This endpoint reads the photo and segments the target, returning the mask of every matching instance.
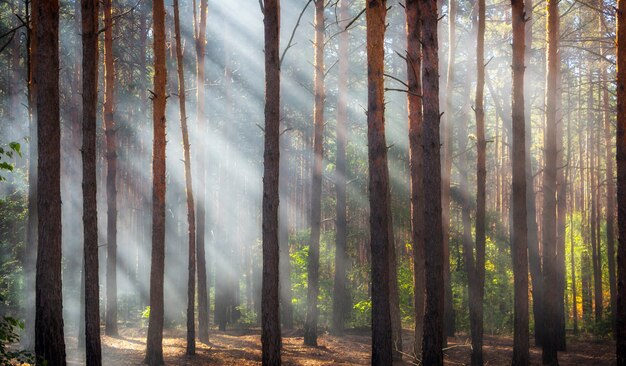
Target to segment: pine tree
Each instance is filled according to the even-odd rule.
[[[145,363],[151,366],[164,365],[162,344],[164,319],[164,289],[165,235],[165,204],[166,182],[166,161],[165,157],[166,147],[166,121],[165,117],[166,97],[166,83],[167,77],[165,43],[165,9],[163,0],[153,0],[153,29],[154,39],[153,43],[154,59],[154,89],[152,97],[153,107],[154,144],[153,149],[153,178],[152,247],[150,285],[150,310]]]
[[[81,0],[82,36],[83,51],[82,62],[82,75],[83,145],[82,149],[83,159],[83,215],[84,237],[84,284],[85,344],[86,364],[90,366],[98,366],[102,364],[100,329],[99,294],[98,230],[97,215],[97,179],[96,156],[96,141],[98,89],[98,18],[99,0]]]

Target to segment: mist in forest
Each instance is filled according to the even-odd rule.
[[[166,103],[165,239],[163,293],[165,360],[174,365],[195,353],[198,362],[266,364],[266,332],[263,283],[271,269],[262,267],[269,254],[264,201],[268,162],[268,103],[279,103],[278,223],[275,228],[279,250],[279,332],[282,324],[283,362],[324,362],[329,357],[350,364],[375,363],[377,347],[378,290],[384,287],[394,362],[431,362],[427,324],[433,315],[429,297],[443,301],[437,320],[443,343],[435,356],[450,362],[484,364],[503,364],[519,356],[519,293],[526,293],[526,349],[543,348],[545,365],[556,360],[556,350],[572,352],[571,364],[612,364],[619,327],[617,252],[625,250],[618,240],[616,134],[619,127],[615,3],[603,1],[520,2],[525,15],[523,120],[515,120],[515,64],[512,2],[476,0],[422,1],[438,11],[435,23],[417,1],[283,0],[279,7],[279,47],[280,101],[268,98],[268,31],[276,1],[107,0],[99,2],[96,149],[99,314],[104,364],[151,363],[148,326],[155,316],[151,311],[151,273],[154,269],[154,150],[153,99],[158,99],[154,2],[165,5]],[[37,162],[36,144],[53,136],[36,136],[38,96],[32,79],[37,2],[10,0],[0,2],[0,315],[24,323],[16,339],[0,339],[12,349],[35,351],[35,317]],[[62,332],[68,364],[85,364],[85,282],[83,208],[83,21],[80,8],[90,0],[61,0],[58,24],[62,251]],[[428,221],[429,178],[414,153],[427,154],[432,141],[423,136],[436,136],[441,219],[440,267],[433,266],[432,229],[415,223]],[[384,22],[382,78],[384,82],[383,129],[386,157],[374,156],[373,98],[373,28],[381,8]],[[520,226],[514,206],[516,184],[524,180],[528,271],[519,276],[513,235]],[[370,207],[382,200],[388,205],[385,283],[371,275],[382,251]],[[411,47],[432,51],[425,38],[411,45],[410,11],[417,8],[419,33],[437,35],[436,64],[425,54],[411,55]],[[188,129],[191,181],[187,183],[178,73],[183,68]],[[387,196],[373,196],[369,169],[384,160],[388,167]],[[419,99],[419,140],[413,141],[413,127],[411,97]],[[178,7],[183,65],[178,64],[174,4]],[[195,254],[190,256],[189,212],[195,211]],[[526,149],[521,172],[513,168],[520,140]],[[438,120],[427,119],[428,102],[438,97]],[[438,69],[438,90],[428,85],[428,66]],[[311,348],[297,348],[304,345],[328,348],[330,356],[311,356]],[[485,182],[480,180],[481,145],[484,149]],[[434,269],[437,273],[437,294],[428,288]],[[485,37],[481,76],[479,63],[480,36]],[[528,284],[522,292],[515,279],[525,275]],[[195,343],[183,357],[185,335]],[[204,15],[206,45],[199,42]],[[419,192],[411,192],[416,178],[424,185]],[[230,356],[224,349],[239,349],[244,356]],[[191,256],[195,288],[189,290]],[[193,187],[194,204],[190,211],[189,184]],[[118,349],[135,352],[124,360]],[[526,357],[539,363],[539,350]],[[203,47],[203,78],[198,62]],[[189,311],[188,291],[196,296]],[[195,316],[189,333],[189,312]],[[114,230],[107,218],[116,217]]]

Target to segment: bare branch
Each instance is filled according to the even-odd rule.
[[[300,24],[302,18],[305,12],[312,0],[308,0],[302,10],[294,27],[292,32],[288,43],[285,49],[284,49],[279,61],[279,66],[282,66],[283,61],[287,52],[293,45],[293,40],[295,36],[296,31]]]

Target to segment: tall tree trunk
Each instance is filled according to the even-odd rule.
[[[115,98],[114,92],[115,72],[113,50],[113,27],[112,0],[103,0],[104,22],[104,93],[103,116],[106,141],[106,160],[107,164],[106,183],[107,207],[107,256],[106,279],[106,298],[105,333],[110,336],[118,336],[117,315],[117,203],[116,180],[117,168],[116,145],[116,125],[114,120]]]
[[[511,0],[512,12],[513,46],[512,65],[513,78],[512,93],[512,211],[512,248],[514,283],[514,344],[512,365],[516,366],[529,364],[528,296],[527,220],[526,189],[527,191],[525,172],[526,165],[524,93],[524,79],[525,21],[524,0]]]
[[[422,362],[427,365],[443,365],[444,323],[444,285],[443,281],[445,271],[444,238],[447,234],[443,232],[442,206],[441,198],[442,184],[441,180],[442,176],[440,150],[440,138],[439,87],[438,70],[439,66],[437,25],[438,21],[437,0],[425,0],[419,2],[419,10],[421,14],[422,39],[423,123],[422,133],[423,163],[424,221],[424,227],[430,230],[431,234],[424,237],[426,283],[426,307],[424,321],[423,353]]]
[[[589,140],[588,144],[589,160],[590,161],[588,174],[590,182],[591,197],[590,216],[590,237],[592,257],[593,282],[594,294],[594,303],[595,319],[596,323],[601,322],[602,318],[603,304],[602,283],[601,260],[599,237],[597,234],[599,224],[598,219],[598,183],[596,167],[597,159],[597,152],[596,145],[597,135],[595,127],[595,121],[596,117],[592,112],[592,107],[594,102],[593,89],[591,86],[592,76],[590,71],[589,76],[590,85],[589,89],[588,110],[588,118]]]
[[[448,0],[448,16],[449,20],[448,39],[448,59],[445,89],[445,102],[446,108],[441,118],[442,138],[442,150],[443,170],[441,175],[442,185],[442,210],[443,226],[444,284],[445,288],[444,303],[444,319],[445,335],[448,336],[454,336],[455,326],[455,318],[452,300],[452,293],[450,277],[449,250],[450,206],[450,182],[452,162],[453,145],[452,138],[453,134],[451,121],[454,108],[453,94],[454,86],[454,74],[456,43],[456,24],[457,4],[456,0]],[[445,346],[447,342],[447,336],[443,340]]]
[[[421,357],[422,351],[424,320],[425,286],[424,259],[424,202],[422,173],[423,163],[422,125],[423,121],[422,108],[422,100],[420,96],[422,92],[421,81],[421,21],[418,0],[408,0],[405,5],[406,17],[407,47],[407,70],[408,98],[409,145],[411,205],[411,237],[413,253],[414,311],[415,322],[413,351],[416,357]]]
[[[83,53],[82,58],[82,99],[83,121],[82,125],[83,135],[82,157],[83,163],[83,217],[84,239],[83,282],[84,290],[84,319],[86,364],[90,366],[102,366],[100,329],[99,296],[98,225],[97,218],[97,180],[96,157],[96,136],[98,91],[98,36],[99,0],[81,0],[82,36]]]
[[[36,108],[36,80],[35,76],[37,47],[37,37],[33,35],[37,27],[37,14],[38,0],[30,0],[30,7],[25,4],[27,22],[30,19],[30,26],[27,30],[27,44],[28,50],[27,54],[28,100],[29,136],[28,193],[28,211],[27,234],[26,253],[24,266],[25,272],[25,302],[26,306],[25,317],[25,331],[21,341],[25,349],[34,351],[35,345],[36,290],[36,264],[38,236],[38,200],[37,195],[38,180],[37,176],[38,166],[38,138],[37,134],[38,130]]]
[[[338,81],[336,143],[337,147],[336,160],[335,186],[336,190],[336,237],[335,266],[333,296],[333,315],[332,332],[336,335],[343,335],[350,299],[348,293],[346,272],[348,264],[347,251],[347,182],[346,149],[348,139],[347,135],[348,105],[349,61],[349,35],[347,30],[343,30],[339,36],[338,63]],[[339,4],[339,27],[345,27],[349,22],[350,14],[348,0],[341,0]]]
[[[47,219],[38,221],[38,243],[36,269],[35,353],[38,359],[46,360],[48,364],[62,366],[66,364],[62,303],[62,240],[60,174],[60,138],[61,132],[59,104],[59,0],[37,2],[33,12],[37,20],[35,34],[37,45],[35,57],[36,63],[34,77],[37,88],[36,98],[37,110],[37,135],[46,137],[38,139],[37,204],[37,212]]]
[[[384,37],[386,21],[386,0],[374,0],[366,2],[367,44],[368,86],[368,141],[370,224],[372,315],[372,356],[371,361],[373,365],[392,365],[392,338],[391,319],[389,303],[389,216],[389,174],[387,162],[387,148],[385,136],[384,103]]]
[[[476,223],[476,258],[474,268],[468,266],[468,271],[474,272],[474,281],[469,282],[470,302],[470,317],[472,341],[472,351],[471,362],[473,366],[483,365],[483,355],[482,351],[483,337],[483,306],[485,271],[485,245],[486,239],[485,235],[486,225],[486,151],[484,101],[484,83],[485,75],[484,54],[485,20],[486,13],[485,6],[485,0],[478,0],[477,60],[477,81],[475,103],[477,142],[477,200]]]
[[[556,341],[558,320],[557,299],[558,294],[557,289],[557,231],[556,224],[557,214],[556,210],[557,168],[557,97],[557,84],[558,62],[557,58],[558,46],[557,42],[559,22],[558,5],[557,0],[548,0],[547,7],[547,52],[546,101],[546,108],[544,145],[543,198],[542,226],[544,295],[543,304],[543,315],[544,333],[541,341],[543,346],[542,359],[543,364],[558,365]]]
[[[164,318],[164,305],[163,288],[164,284],[165,236],[165,207],[166,185],[166,121],[165,117],[166,97],[166,83],[167,77],[165,43],[165,9],[163,0],[153,0],[153,11],[154,89],[152,97],[153,105],[153,119],[154,131],[153,160],[152,164],[153,168],[152,249],[150,283],[150,310],[145,363],[152,366],[164,364],[162,346]]]
[[[304,327],[304,345],[317,346],[317,327],[318,317],[317,300],[319,292],[319,253],[321,221],[321,205],[324,133],[324,101],[325,97],[324,76],[324,0],[315,0],[315,17],[314,26],[315,30],[314,49],[314,117],[314,138],[313,142],[314,158],[314,164],[312,172],[311,209],[311,233],[309,243],[307,270],[308,276],[306,321]]]
[[[179,9],[179,0],[174,0],[174,15],[176,46],[176,53],[178,80],[178,89],[180,113],[182,138],[183,139],[185,176],[187,209],[188,229],[188,277],[187,300],[187,337],[186,354],[191,355],[195,354],[195,298],[196,276],[196,246],[195,237],[196,233],[195,220],[195,211],[191,170],[191,160],[189,136],[187,123],[185,85],[183,55],[182,43],[180,30]]]
[[[571,265],[570,269],[571,273],[572,289],[572,304],[573,328],[574,334],[578,334],[578,313],[577,290],[576,271],[574,241],[573,230],[573,207],[570,211],[570,257]]]
[[[531,279],[532,291],[535,345],[540,347],[544,324],[542,320],[543,292],[543,279],[541,257],[540,255],[536,203],[534,185],[534,175],[531,157],[532,133],[531,113],[532,107],[532,88],[525,88],[525,110],[530,112],[525,114],[525,118],[526,178],[527,231],[529,268]],[[524,59],[528,69],[535,68],[531,62],[532,48],[532,42],[533,20],[526,21],[525,38],[525,48]],[[532,19],[533,5],[532,0],[526,0],[525,5],[526,16]],[[529,69],[525,74],[524,80],[527,85],[530,85],[532,73]]]
[[[205,185],[206,173],[205,157],[198,148],[196,152],[196,163],[198,167],[197,182],[198,188],[196,226],[196,248],[198,295],[198,337],[201,342],[209,343],[209,307],[210,301],[207,283],[207,269],[205,253],[206,204],[206,189]],[[206,32],[207,0],[200,0],[200,10],[199,24],[196,13],[196,4],[194,0],[194,33],[196,60],[196,116],[197,146],[203,146],[203,139],[207,133],[205,109],[205,62]]]
[[[279,148],[280,104],[280,64],[279,49],[280,27],[280,0],[264,0],[265,65],[265,128],[264,157],[262,238],[263,252],[262,315],[262,365],[267,366],[277,366],[281,364],[281,338],[279,304],[279,251],[278,228],[279,190],[279,162],[280,152]]]
[[[622,42],[626,39],[626,0],[618,0],[616,41],[617,69],[617,136],[616,140],[617,154],[617,175],[618,233],[617,268],[617,282],[616,343],[617,366],[626,366],[626,43]]]

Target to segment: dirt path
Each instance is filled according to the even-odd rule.
[[[223,332],[212,331],[210,344],[197,343],[197,355],[191,357],[185,356],[185,333],[181,330],[169,330],[164,333],[164,357],[168,365],[260,365],[261,356],[259,330],[234,330]],[[368,331],[351,331],[342,337],[335,337],[325,333],[320,338],[318,348],[304,346],[301,332],[286,332],[283,336],[283,364],[288,366],[295,365],[309,366],[336,365],[369,365],[370,339]],[[141,365],[145,350],[145,329],[122,329],[120,338],[103,337],[103,364],[108,365]],[[571,339],[568,344],[569,352],[559,353],[560,366],[575,365],[615,365],[614,343]],[[512,339],[508,337],[487,336],[485,340],[485,365],[509,365],[512,355]],[[445,361],[446,365],[465,365],[469,363],[470,353],[469,338],[462,336],[448,339]],[[83,357],[76,351],[76,339],[68,341],[68,365],[81,365]],[[531,365],[541,365],[541,349],[533,347],[531,351]],[[410,332],[406,331],[405,338],[405,350],[410,348],[411,337]],[[413,365],[410,359],[395,365]]]

